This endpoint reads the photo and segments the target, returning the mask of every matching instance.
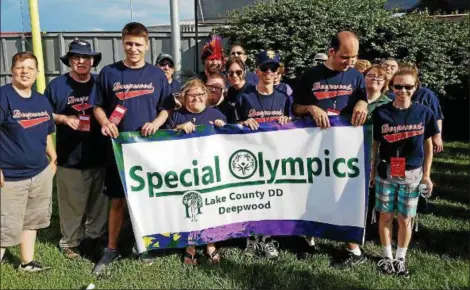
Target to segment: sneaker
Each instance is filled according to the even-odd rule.
[[[261,246],[257,238],[253,239],[251,238],[247,238],[247,244],[245,250],[244,248],[244,253],[246,256],[253,257],[258,255],[258,254],[261,250]]]
[[[409,272],[407,269],[405,259],[401,258],[394,260],[394,264],[396,271],[397,276],[404,278],[409,278],[410,276]]]
[[[265,256],[269,259],[274,259],[278,258],[279,254],[278,247],[279,249],[279,245],[278,242],[272,239],[270,239],[269,242],[261,242],[261,246],[264,252]]]
[[[42,265],[38,262],[33,260],[33,261],[30,262],[24,265],[22,264],[19,265],[18,270],[24,272],[38,272],[50,269],[50,267],[46,267]]]
[[[362,254],[358,256],[353,254],[354,253],[349,253],[347,258],[337,263],[333,264],[333,268],[334,267],[338,269],[348,269],[363,264],[366,260],[367,262],[367,258],[364,253],[360,253]]]
[[[81,253],[78,247],[72,247],[68,248],[63,248],[61,249],[63,254],[68,258],[74,259],[72,258],[77,258],[81,257]]]
[[[382,273],[387,275],[391,275],[395,274],[396,270],[395,272],[394,262],[392,259],[388,258],[382,258],[377,264],[377,266],[381,269]]]
[[[154,263],[155,259],[151,254],[150,252],[144,252],[140,254],[139,255],[139,260],[143,263],[150,266],[151,265]]]
[[[98,275],[102,274],[103,270],[110,264],[115,260],[118,258],[118,254],[117,250],[112,250],[108,248],[105,248],[104,251],[103,255],[100,260],[95,266],[93,270],[93,274]]]

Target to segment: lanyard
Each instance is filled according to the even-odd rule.
[[[327,86],[326,92],[327,91],[328,91],[330,87],[328,80],[328,78],[326,74],[326,69],[328,69],[325,65],[324,67],[324,72],[325,82]],[[333,98],[333,110],[336,110],[336,105],[337,97],[339,93],[339,90],[336,90],[336,93],[334,97]],[[341,76],[340,80],[339,85],[342,85],[342,83],[344,75],[344,70],[341,75]]]
[[[257,99],[262,111],[263,111],[263,118],[265,117],[264,112],[266,111],[262,104],[260,97],[260,94],[258,90],[258,87],[256,87],[257,95]],[[270,112],[272,112],[274,103],[274,99],[275,95],[274,94],[275,92],[273,87],[273,93],[271,94],[272,96]],[[269,117],[271,117],[270,115]]]
[[[129,94],[131,88],[131,84],[129,84],[129,88],[126,90],[125,90],[123,98],[122,106],[124,107],[125,105],[126,100]],[[143,72],[145,68],[146,64],[141,69],[140,74],[135,83],[138,84],[143,74]],[[124,87],[124,70],[121,71],[122,86]],[[123,60],[123,65],[126,69],[129,67],[125,66],[124,61]]]
[[[407,140],[405,139],[401,139],[403,140],[397,141],[398,145],[397,150],[396,148],[397,157],[401,156],[400,155],[401,150],[402,151]],[[406,109],[408,110],[406,114],[404,126],[407,126],[408,124],[410,114],[413,104],[412,102],[409,108]],[[396,114],[392,114],[392,120],[394,124],[395,128],[399,127],[398,126],[396,119]]]

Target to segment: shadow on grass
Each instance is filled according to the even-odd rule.
[[[453,202],[457,202],[461,203],[468,204],[470,203],[470,198],[468,190],[468,185],[467,183],[466,188],[462,186],[462,188],[445,188],[440,186],[435,188],[435,190],[433,194],[441,199],[442,199]]]
[[[469,220],[470,216],[470,211],[465,208],[461,206],[457,206],[449,204],[438,204],[431,202],[429,211],[432,215],[441,217],[452,218],[450,219],[456,218],[465,220]]]
[[[470,259],[469,232],[464,230],[460,231],[454,230],[450,231],[430,229],[420,225],[419,231],[413,233],[414,236],[411,242],[411,247],[415,247],[419,248],[425,252],[435,253],[436,254],[453,258],[461,258]]]
[[[300,269],[297,263],[278,263],[274,261],[265,261],[261,263],[256,262],[252,263],[245,263],[241,260],[234,261],[230,259],[225,259],[217,268],[206,266],[201,266],[201,269],[211,276],[217,276],[213,279],[235,280],[235,282],[240,288],[259,289],[308,289],[331,288],[339,288],[358,289],[362,288],[358,282],[338,275],[333,272],[325,271],[318,272],[307,266]]]

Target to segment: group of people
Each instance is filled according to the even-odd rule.
[[[255,72],[248,71],[246,53],[242,45],[233,45],[226,60],[220,37],[214,37],[204,48],[200,59],[204,62],[204,71],[183,85],[173,77],[175,64],[171,55],[161,52],[153,65],[144,61],[149,47],[148,31],[143,24],[132,22],[125,25],[122,31],[122,40],[125,56],[123,60],[103,67],[97,76],[89,72],[101,62],[102,53],[93,51],[89,42],[80,39],[70,42],[68,53],[59,59],[71,70],[48,83],[44,96],[32,90],[38,71],[37,58],[31,52],[18,52],[12,59],[12,82],[1,88],[0,107],[1,241],[1,259],[8,247],[20,245],[20,270],[32,272],[49,269],[33,259],[36,231],[49,226],[52,209],[52,179],[56,175],[61,235],[59,247],[68,258],[80,257],[80,244],[98,244],[102,239],[108,242],[92,272],[98,274],[119,257],[118,240],[125,219],[127,204],[110,141],[124,131],[138,131],[146,137],[161,129],[175,129],[190,134],[200,125],[222,127],[229,123],[236,123],[257,131],[261,122],[279,122],[282,126],[296,118],[311,118],[320,129],[329,130],[331,118],[348,117],[354,126],[373,124],[366,137],[374,140],[371,155],[371,195],[375,197],[375,211],[379,212],[379,233],[384,255],[377,265],[383,273],[408,277],[406,255],[420,193],[431,194],[433,185],[429,175],[434,151],[442,151],[441,131],[443,118],[436,96],[420,86],[416,67],[410,64],[399,65],[393,58],[367,68],[362,73],[353,68],[358,59],[359,39],[353,32],[341,31],[333,36],[327,53],[315,58],[315,64],[299,77],[293,89],[281,81],[284,67],[277,52],[264,49],[258,56]],[[269,258],[277,258],[279,244],[270,236],[247,237],[245,255],[263,255]],[[348,268],[362,264],[367,259],[357,244],[348,243],[346,247],[348,255],[338,266]],[[191,246],[183,250],[183,263],[192,265],[201,263],[195,247]],[[398,247],[394,259],[391,247],[392,224],[396,212],[398,221]],[[217,265],[222,258],[214,244],[207,244],[205,252],[210,262]],[[307,242],[302,246],[307,253],[316,247],[313,237],[304,237]],[[143,263],[152,263],[153,259],[148,252],[139,256]],[[56,132],[56,150],[51,136]]]

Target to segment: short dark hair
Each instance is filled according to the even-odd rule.
[[[13,69],[18,61],[23,61],[27,59],[33,59],[36,65],[36,68],[38,68],[38,62],[37,58],[32,52],[28,51],[22,51],[24,52],[19,52],[12,56],[11,69]]]
[[[127,23],[122,30],[122,36],[123,38],[128,35],[140,37],[145,37],[147,40],[149,34],[148,30],[143,24],[136,22],[129,22],[131,23]]]
[[[340,36],[339,38],[340,33],[344,32],[348,32],[352,34],[356,39],[359,39],[357,35],[354,32],[350,31],[340,31],[336,33],[335,34],[330,41],[329,48],[333,48],[336,52],[337,51],[340,49],[341,43]]]
[[[230,57],[225,64],[225,68],[228,73],[229,67],[233,64],[238,64],[242,69],[244,73],[246,69],[246,66],[244,62],[241,59],[237,57]]]

